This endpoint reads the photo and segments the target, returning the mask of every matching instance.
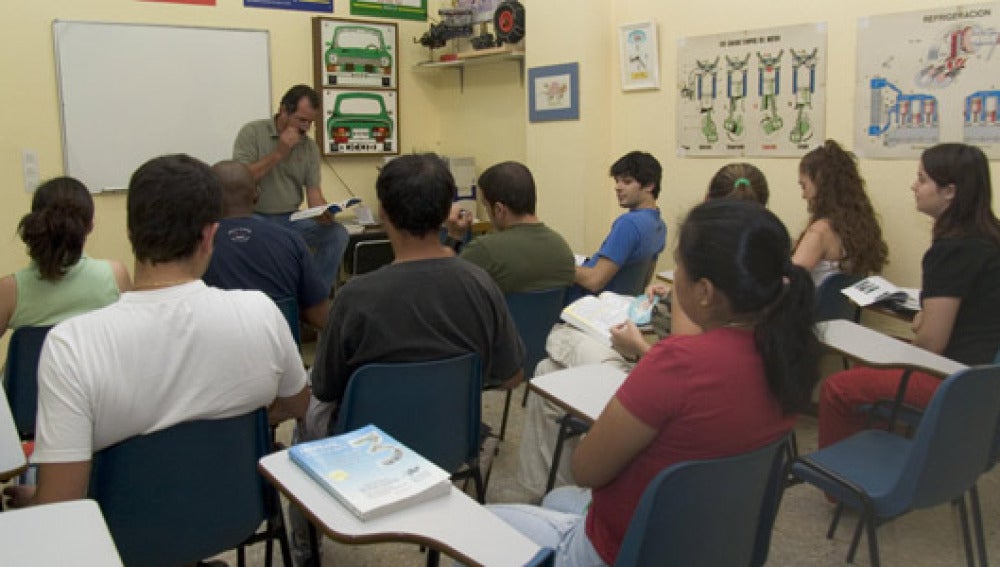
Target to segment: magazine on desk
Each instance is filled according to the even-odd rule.
[[[596,296],[588,295],[580,298],[563,309],[560,316],[563,321],[604,343],[611,345],[610,328],[619,325],[630,319],[642,328],[649,325],[653,308],[659,299],[650,301],[644,296],[632,297],[606,291]]]
[[[451,489],[450,474],[403,445],[374,425],[368,425],[355,431],[293,446],[289,450],[289,457],[293,461],[360,519],[366,521],[411,505],[448,494]]]
[[[294,221],[302,220],[317,217],[328,211],[334,215],[362,202],[360,198],[356,197],[352,197],[342,201],[318,206],[295,212],[289,216],[289,220]]]
[[[920,311],[920,290],[915,288],[905,288],[896,286],[881,276],[870,276],[840,291],[861,307],[884,301],[890,304],[892,308],[914,311]]]

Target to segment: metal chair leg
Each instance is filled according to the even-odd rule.
[[[980,503],[977,486],[973,484],[969,491],[973,524],[976,536],[976,543],[978,551],[980,564],[981,567],[988,567],[988,562]]]
[[[862,529],[865,524],[865,519],[863,515],[859,519],[852,537],[852,539],[847,558],[847,563],[853,563],[860,540]]]
[[[526,379],[525,383],[524,394],[521,403],[522,408],[526,407],[526,404],[530,390],[528,386],[528,380]]]
[[[312,522],[307,520],[309,541],[310,549],[313,563],[316,565],[320,565],[321,558],[320,557],[320,548],[316,528]]]
[[[568,416],[564,416],[560,423],[559,431],[555,447],[545,490],[546,494],[552,490],[555,482],[561,457],[564,442],[569,432]]]
[[[427,561],[426,563],[427,567],[438,567],[440,560],[440,552],[434,549],[429,549],[427,553]]]
[[[505,438],[505,434],[510,407],[512,395],[512,390],[506,390],[504,409],[503,411],[500,429],[499,438],[502,442]]]
[[[876,532],[877,526],[874,514],[870,507],[866,511],[867,520],[866,521],[868,545],[869,549],[870,563],[870,567],[880,567],[880,562]]]
[[[237,555],[238,567],[246,567],[246,559],[245,546],[240,545],[237,550]]]
[[[968,520],[968,511],[965,500],[964,494],[959,498],[952,502],[957,507],[960,517],[960,521],[965,558],[967,567],[974,567],[974,562],[972,546]]]
[[[827,539],[832,539],[834,535],[843,511],[844,507],[843,503],[838,503],[835,510],[831,523],[828,529],[827,536],[826,534]]]

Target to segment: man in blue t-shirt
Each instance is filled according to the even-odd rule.
[[[615,179],[615,191],[620,206],[629,210],[615,220],[609,234],[598,251],[580,266],[576,267],[575,286],[570,291],[568,299],[570,301],[588,293],[596,294],[606,290],[629,295],[638,293],[645,284],[658,255],[665,246],[667,230],[656,203],[660,190],[662,169],[658,161],[649,153],[633,151],[620,158],[610,167],[610,175]]]
[[[244,163],[226,160],[218,163],[212,168],[223,184],[223,216],[214,240],[214,250],[210,264],[202,279],[208,285],[223,289],[249,289],[262,291],[274,300],[292,297],[296,298],[302,320],[314,327],[321,329],[325,325],[329,309],[328,288],[320,277],[311,254],[302,237],[288,229],[253,216],[254,206],[259,192],[250,171]]]

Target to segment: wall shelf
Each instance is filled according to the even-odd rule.
[[[442,69],[453,69],[459,72],[460,92],[464,92],[464,71],[466,67],[494,64],[509,61],[516,61],[518,65],[518,71],[519,82],[523,87],[524,75],[524,51],[504,51],[500,52],[478,55],[447,61],[438,61],[432,60],[420,62],[415,65],[415,69],[422,71],[428,71]]]

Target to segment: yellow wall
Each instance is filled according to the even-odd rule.
[[[671,230],[671,249],[679,217],[701,197],[710,175],[726,161],[719,159],[681,159],[675,156],[676,44],[679,37],[762,27],[828,21],[827,134],[852,147],[856,22],[860,16],[954,4],[946,0],[884,0],[876,7],[860,0],[836,2],[778,0],[751,10],[738,0],[719,0],[709,9],[682,10],[680,3],[645,0],[582,3],[577,0],[522,0],[527,9],[526,67],[573,62],[580,63],[581,117],[579,121],[527,123],[525,90],[514,62],[468,68],[462,93],[456,70],[415,71],[412,65],[427,58],[427,51],[411,40],[426,31],[427,23],[399,21],[401,150],[475,156],[479,169],[505,159],[525,160],[538,179],[540,217],[565,235],[574,249],[588,253],[598,246],[618,212],[607,174],[609,163],[632,148],[650,151],[663,162],[665,173],[660,205]],[[20,149],[31,148],[39,152],[43,179],[62,173],[58,107],[51,32],[52,19],[68,19],[268,29],[271,33],[273,100],[294,82],[312,83],[310,13],[244,8],[241,0],[220,0],[215,8],[120,0],[50,0],[46,2],[17,2],[0,24],[0,49],[5,77],[0,134],[0,181],[5,189],[4,207],[0,211],[0,273],[9,273],[26,263],[23,247],[13,234],[18,219],[27,209],[31,198],[22,189]],[[866,161],[861,163],[875,207],[881,214],[892,259],[886,275],[902,284],[919,285],[919,259],[929,243],[929,221],[914,210],[908,188],[917,164],[913,161]],[[653,18],[659,23],[661,90],[623,93],[618,79],[617,24]],[[124,194],[97,195],[96,229],[87,247],[90,255],[132,261],[125,235]],[[772,188],[772,208],[783,218],[794,236],[802,229],[807,215],[796,184],[797,159],[755,160],[768,177]],[[329,159],[322,173],[327,198],[342,199],[347,193],[333,170],[361,197],[374,203],[375,158]],[[348,0],[336,0],[337,16],[348,16]],[[432,16],[448,0],[430,0]],[[672,264],[669,252],[660,259],[662,267]],[[121,125],[141,135],[142,125]]]
[[[680,3],[649,0],[580,3],[574,0],[525,1],[528,17],[528,67],[579,61],[581,88],[581,117],[580,121],[527,124],[526,160],[538,179],[540,216],[564,234],[576,251],[591,252],[599,245],[614,217],[620,213],[611,194],[607,168],[617,157],[636,148],[654,153],[664,166],[664,188],[659,201],[664,217],[672,230],[692,205],[701,200],[711,174],[730,160],[678,158],[674,139],[677,97],[677,40],[682,37],[811,22],[828,22],[827,136],[853,147],[855,50],[857,19],[863,16],[954,5],[950,0],[883,0],[875,9],[870,2],[851,0],[833,3],[780,0],[750,10],[740,0],[719,0],[709,9],[682,9]],[[920,286],[920,257],[929,245],[930,219],[915,211],[909,187],[915,175],[916,160],[885,161],[863,160],[860,165],[872,200],[881,218],[892,261],[886,270],[887,277],[903,285]],[[617,44],[617,25],[652,19],[657,22],[660,51],[661,90],[626,92],[620,91]],[[797,186],[797,159],[750,160],[767,174],[771,187],[771,208],[784,220],[794,238],[805,227],[806,211]],[[668,252],[661,257],[661,267],[670,266],[676,230],[671,231]]]

